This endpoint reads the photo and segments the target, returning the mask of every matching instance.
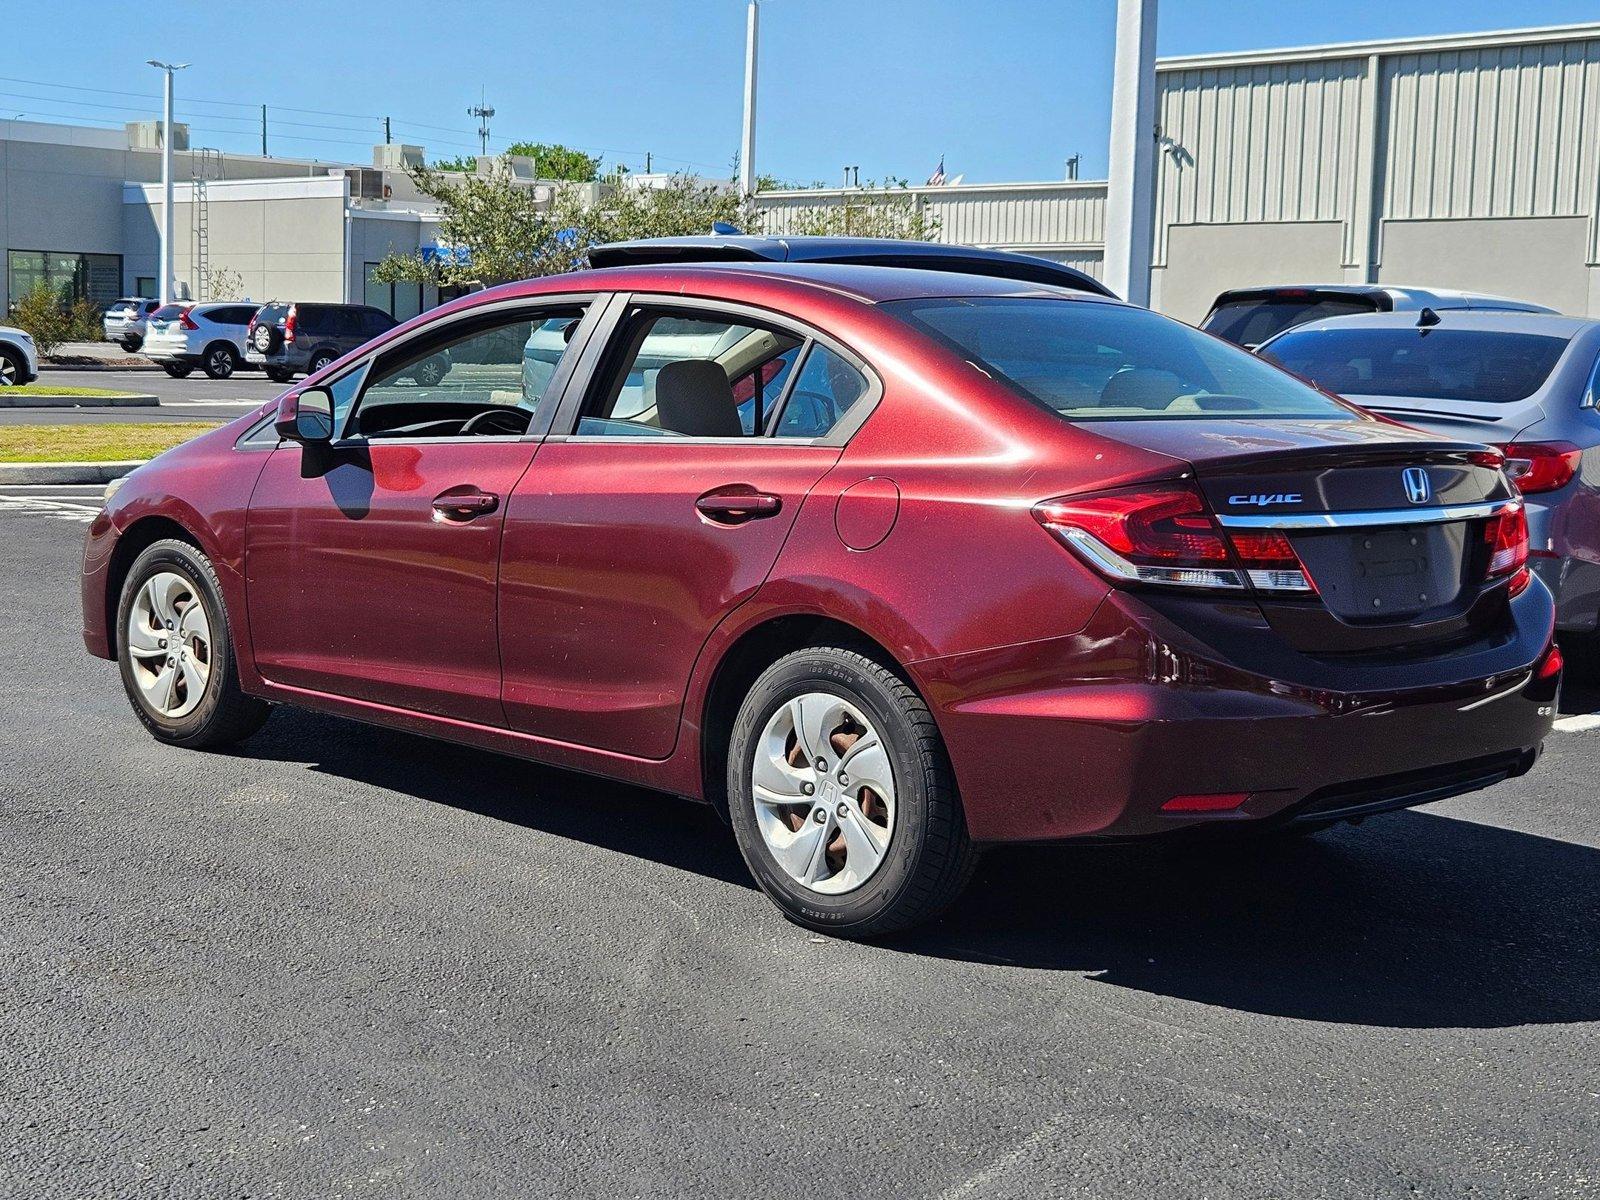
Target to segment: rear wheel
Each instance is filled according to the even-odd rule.
[[[142,345],[142,338],[137,335],[129,335],[121,340],[119,344],[124,350],[130,353],[138,351]]]
[[[230,378],[238,366],[238,354],[232,346],[224,343],[218,343],[207,348],[202,363],[202,368],[208,377],[219,380]]]
[[[333,362],[337,356],[332,350],[319,350],[312,357],[308,366],[308,374],[314,374],[323,369]]]
[[[173,378],[186,378],[191,374],[193,369],[192,365],[185,363],[167,363],[162,365],[165,372]]]
[[[290,383],[294,377],[293,372],[285,369],[274,367],[265,368],[266,376],[271,380],[278,383]]]
[[[24,360],[14,351],[7,348],[0,348],[0,386],[16,386],[22,384],[26,371]]]
[[[189,748],[221,746],[244,739],[259,729],[270,711],[265,701],[245,695],[239,686],[228,615],[213,567],[203,553],[183,541],[162,539],[139,555],[124,582],[117,615],[118,661],[124,686],[135,713],[157,739]]]
[[[921,697],[897,673],[857,650],[818,646],[790,654],[763,672],[744,701],[732,732],[728,768],[729,811],[740,850],[758,884],[791,920],[815,930],[856,938],[883,936],[932,918],[959,895],[976,863],[948,759],[933,719]]]

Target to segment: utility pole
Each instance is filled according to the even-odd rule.
[[[162,129],[162,166],[163,198],[162,231],[159,256],[159,301],[163,307],[172,301],[173,290],[173,239],[174,217],[173,146],[173,75],[178,70],[184,69],[190,64],[170,64],[151,59],[147,63],[165,72],[163,124]]]
[[[495,109],[486,105],[486,92],[481,90],[480,104],[468,110],[469,115],[477,117],[479,121],[480,153],[487,157],[490,131],[489,121],[495,114]]]
[[[754,194],[757,187],[755,160],[755,135],[759,9],[758,0],[751,0],[748,4],[742,139],[740,157],[740,192],[746,199]]]
[[[268,128],[267,105],[263,104],[261,110],[261,151],[263,158],[268,157]]]
[[[385,145],[391,144],[391,118],[387,116],[383,118],[385,137]]]
[[[1148,305],[1150,295],[1156,147],[1156,93],[1155,48],[1158,0],[1118,0],[1107,194],[1104,263],[1106,285],[1133,304]]]
[[[651,152],[647,151],[646,153],[645,174],[652,174],[652,157]]]

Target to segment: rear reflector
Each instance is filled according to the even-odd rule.
[[[1579,447],[1567,442],[1513,443],[1504,446],[1506,473],[1524,494],[1534,494],[1556,490],[1563,487],[1573,479],[1580,468],[1583,451]]]
[[[1536,680],[1547,680],[1560,674],[1564,667],[1564,658],[1558,645],[1552,644],[1544,659],[1535,672]]]
[[[1200,794],[1175,796],[1161,806],[1161,811],[1191,813],[1231,811],[1240,807],[1248,797],[1249,793],[1224,793],[1220,794]]]
[[[1095,569],[1113,581],[1211,590],[1244,591],[1247,583],[1259,590],[1304,593],[1313,589],[1289,540],[1277,531],[1242,531],[1225,534],[1210,514],[1200,493],[1186,484],[1151,485],[1046,501],[1032,511],[1042,525]]]

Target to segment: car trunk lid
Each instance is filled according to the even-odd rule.
[[[1194,468],[1196,482],[1221,525],[1235,538],[1285,536],[1299,559],[1310,588],[1292,589],[1283,578],[1249,571],[1263,616],[1298,649],[1316,653],[1360,653],[1459,638],[1504,616],[1505,580],[1488,578],[1492,521],[1516,496],[1495,461],[1477,442],[1430,435],[1382,421],[1277,421],[1203,422],[1158,420],[1099,424],[1097,431],[1181,458]]]

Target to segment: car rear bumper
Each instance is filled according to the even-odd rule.
[[[1527,771],[1553,722],[1559,677],[1539,675],[1551,643],[1553,606],[1547,589],[1535,583],[1514,601],[1515,625],[1508,639],[1414,660],[1329,667],[1287,652],[1282,673],[1243,670],[1131,595],[1113,592],[1083,631],[1072,637],[916,664],[916,672],[934,708],[954,766],[972,837],[984,842],[1140,837],[1252,822],[1325,821],[1431,801]],[[1239,796],[1238,806],[1210,813],[1163,810],[1176,797]]]

